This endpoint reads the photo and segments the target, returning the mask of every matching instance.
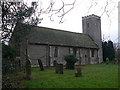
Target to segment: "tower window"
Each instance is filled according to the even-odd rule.
[[[89,29],[89,23],[87,21],[87,26]]]

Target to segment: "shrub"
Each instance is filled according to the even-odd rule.
[[[4,44],[2,44],[2,72],[3,74],[12,73],[15,71],[15,67],[14,60],[16,56],[16,51],[9,46]]]
[[[65,55],[64,58],[67,63],[66,64],[66,69],[74,69],[74,64],[79,60],[73,55]]]

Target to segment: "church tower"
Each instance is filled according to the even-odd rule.
[[[93,14],[88,16],[82,17],[82,26],[83,30],[82,28],[83,32],[83,33],[88,34],[94,41],[98,46],[99,47],[98,54],[99,59],[99,63],[103,61],[102,50],[102,45],[101,32],[101,18],[100,17]]]

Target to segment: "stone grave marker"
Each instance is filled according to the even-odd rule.
[[[110,63],[109,62],[109,58],[107,56],[106,60],[106,64]]]
[[[26,62],[26,77],[29,81],[31,78],[31,63],[29,59],[27,59]]]
[[[39,58],[38,60],[39,66],[41,71],[44,71],[44,68],[41,60]]]
[[[82,75],[82,70],[79,66],[79,68],[77,68],[77,73],[75,73],[75,77],[81,77]]]
[[[63,64],[56,64],[56,73],[61,74],[63,74]]]

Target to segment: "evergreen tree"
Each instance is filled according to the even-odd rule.
[[[103,61],[106,61],[107,56],[111,62],[115,57],[115,51],[113,46],[113,42],[109,40],[108,42],[104,41],[106,42],[102,42],[103,54]]]
[[[108,57],[110,60],[111,62],[115,57],[115,51],[113,46],[113,42],[112,41],[108,41],[108,49],[109,53],[108,51]]]
[[[108,42],[102,42],[103,54],[103,61],[106,61],[106,59],[108,56],[107,43]]]

